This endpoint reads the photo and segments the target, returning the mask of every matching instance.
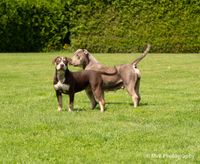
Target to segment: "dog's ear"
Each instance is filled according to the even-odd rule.
[[[65,57],[65,58],[70,65],[71,65],[72,61],[72,59],[70,58]]]
[[[88,50],[84,49],[83,50],[84,54],[88,56],[89,54]]]
[[[56,64],[55,63],[58,57],[59,58],[61,57],[59,56],[58,56],[52,60],[52,64]]]

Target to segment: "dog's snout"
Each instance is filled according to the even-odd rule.
[[[63,68],[64,68],[65,65],[64,64],[60,64],[60,67]]]
[[[73,60],[71,62],[70,60],[70,65],[77,66],[79,66],[81,64],[77,62],[78,61]]]
[[[71,65],[75,65],[74,61],[70,61],[69,64]]]

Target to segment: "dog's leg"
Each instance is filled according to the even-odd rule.
[[[139,96],[138,98],[137,94],[135,94],[132,96],[132,100],[134,104],[135,109],[139,104]]]
[[[123,83],[127,91],[132,98],[132,100],[135,108],[136,107],[139,105],[140,98],[139,91],[139,89],[140,78],[133,68],[132,70],[132,67],[128,66],[130,67],[125,67],[122,69],[121,70],[120,75],[123,81]],[[126,68],[127,69],[126,73],[124,73],[124,69]]]
[[[105,105],[105,101],[103,97],[95,97],[97,102],[99,103],[101,113],[102,112],[104,112]]]
[[[137,87],[135,85],[137,84],[133,84],[129,83],[131,84],[125,85],[125,86],[129,94],[132,98],[132,100],[135,108],[136,107],[139,105],[140,97],[138,94],[139,90],[139,88],[136,89],[135,87]]]
[[[129,85],[127,88],[128,93],[131,95],[133,103],[135,108],[139,105],[140,98],[141,97],[137,95],[137,91],[136,90],[133,86]]]
[[[59,112],[62,111],[62,93],[61,93],[58,91],[56,91],[56,93],[58,104],[58,110]]]
[[[104,112],[105,106],[104,91],[103,93],[102,87],[100,91],[101,101],[99,103],[101,111],[102,112]]]
[[[94,87],[92,90],[96,100],[99,104],[100,108],[100,111],[103,112],[104,112],[105,105],[104,94],[104,93],[100,86],[94,89]]]
[[[97,103],[93,94],[93,92],[92,92],[90,87],[89,87],[85,90],[87,95],[90,100],[91,104],[91,108],[94,109],[96,107]]]
[[[104,98],[103,100],[102,98],[99,102],[100,110],[102,112],[104,112],[105,104]]]
[[[139,105],[141,98],[139,90],[140,84],[140,78],[138,78],[136,84],[135,88],[136,94],[138,97],[138,105]]]
[[[141,99],[139,92],[140,82],[140,74],[137,74],[135,77],[135,83],[134,88],[133,88],[131,93],[132,97],[132,100],[134,104],[134,107],[137,107],[138,106]]]
[[[67,111],[72,112],[73,111],[74,103],[74,93],[73,93],[69,95],[69,110]]]

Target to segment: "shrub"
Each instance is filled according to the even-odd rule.
[[[0,51],[47,51],[65,49],[69,49],[86,48],[93,52],[131,52],[142,51],[143,47],[148,43],[153,44],[151,52],[200,52],[200,1],[196,0],[145,0],[69,0],[19,0],[15,1],[9,0],[1,0],[0,5]]]
[[[74,49],[81,47],[85,47],[94,52],[130,52],[141,51],[141,49],[147,42],[152,44],[152,52],[199,52],[200,48],[200,17],[198,16],[200,13],[200,2],[197,0],[189,1],[191,0],[177,0],[173,1],[167,0],[163,0],[159,1],[155,0],[149,0],[145,1],[141,0],[119,0],[111,1],[107,4],[99,0],[90,2],[90,5],[80,4],[76,6],[78,17],[76,25],[72,31],[71,41]],[[81,6],[82,10],[78,10]],[[92,7],[96,5],[96,8]]]
[[[54,49],[61,49],[63,41],[67,35],[69,30],[67,24],[69,23],[68,18],[64,14],[64,7],[57,3],[52,3],[48,1],[24,1],[26,0],[16,1],[4,0],[0,3],[1,13],[0,23],[1,31],[1,38],[0,45],[1,43],[0,51],[23,51],[21,52],[28,51],[42,51],[46,50],[48,51]]]

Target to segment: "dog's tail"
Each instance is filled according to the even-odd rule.
[[[140,56],[131,63],[133,65],[135,65],[135,68],[139,62],[146,56],[150,49],[151,45],[149,44],[147,44],[147,48],[146,49],[141,56]]]
[[[115,65],[113,68],[107,67],[101,67],[101,70],[99,71],[101,74],[108,75],[115,75],[119,72],[118,71],[116,67]]]

